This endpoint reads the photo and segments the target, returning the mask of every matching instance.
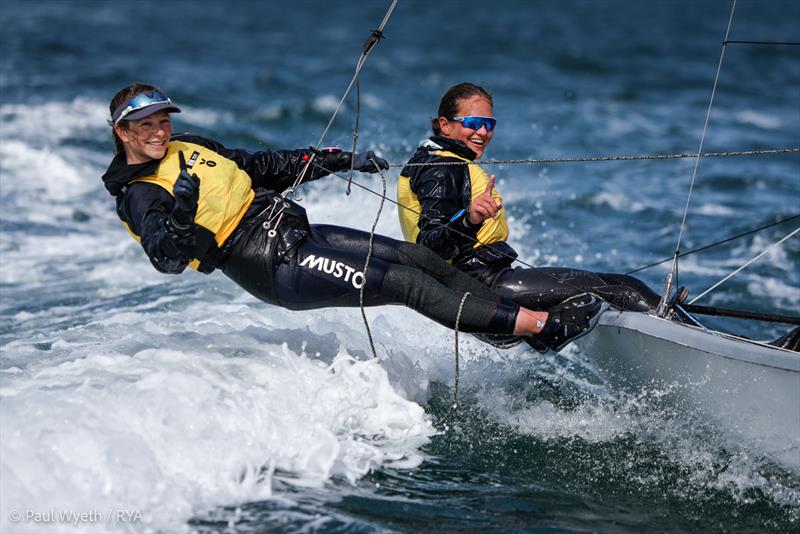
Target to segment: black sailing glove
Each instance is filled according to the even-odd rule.
[[[190,174],[187,169],[183,153],[179,151],[179,157],[181,172],[173,187],[174,202],[173,208],[166,221],[167,230],[177,248],[188,258],[194,257],[196,237],[194,229],[194,222],[199,198],[200,180],[195,174]]]
[[[354,171],[373,173],[379,172],[379,170],[389,170],[389,164],[385,159],[378,157],[372,150],[365,153],[355,153],[353,156],[353,167]]]
[[[323,167],[329,172],[336,172],[349,171],[351,167],[351,159],[353,163],[353,170],[361,172],[375,173],[381,170],[388,170],[389,164],[386,160],[377,156],[372,150],[365,153],[357,153],[353,156],[352,152],[347,152],[334,148],[330,148],[319,151],[315,151],[319,160],[319,165]]]
[[[173,231],[179,235],[188,235],[195,218],[199,196],[200,184],[200,180],[196,174],[189,174],[186,165],[183,153],[179,151],[179,157],[181,172],[173,187],[174,203],[173,208],[168,219]]]

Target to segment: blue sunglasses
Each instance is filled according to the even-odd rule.
[[[463,116],[459,117],[451,117],[450,120],[459,122],[466,128],[478,131],[482,127],[486,128],[487,132],[492,132],[496,124],[496,119],[491,117],[477,116]]]
[[[127,116],[134,112],[156,104],[171,104],[171,100],[157,89],[142,92],[128,100],[127,102],[119,106],[115,111],[109,123],[111,126],[115,126]]]

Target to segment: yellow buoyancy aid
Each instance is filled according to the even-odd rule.
[[[240,222],[255,196],[249,175],[237,166],[235,162],[201,145],[179,141],[170,141],[167,153],[160,163],[155,174],[139,178],[132,181],[150,183],[160,186],[172,196],[174,184],[181,173],[178,153],[182,151],[190,173],[196,174],[200,180],[200,188],[195,223],[211,232],[215,237],[216,245],[221,247]],[[195,258],[188,266],[197,269],[201,259]],[[132,233],[126,224],[125,226],[138,242],[140,237]]]
[[[400,175],[398,182],[398,190],[397,194],[399,206],[398,211],[403,235],[407,241],[416,242],[420,230],[419,223],[422,209],[417,195],[411,190],[410,177]],[[484,221],[477,234],[477,242],[473,248],[507,240],[509,234],[506,216],[505,208],[501,208],[496,218]],[[488,174],[477,164],[468,159],[449,151],[440,150],[435,152],[436,157],[453,158],[468,162],[468,177],[470,181],[471,200],[485,192],[489,178]],[[492,192],[492,197],[497,201],[502,203],[502,198],[495,187]]]

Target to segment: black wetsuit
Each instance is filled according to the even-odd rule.
[[[497,293],[507,296],[522,306],[534,309],[547,309],[578,293],[589,292],[602,298],[620,310],[647,311],[655,309],[658,305],[660,297],[642,282],[631,276],[609,273],[599,273],[578,269],[548,267],[531,269],[518,267],[514,269],[505,268],[496,273],[492,280],[492,287]]]
[[[464,302],[459,327],[461,331],[506,334],[513,332],[519,306],[495,294],[485,286],[449,265],[425,247],[376,236],[366,277],[363,272],[369,245],[369,234],[348,228],[324,225],[310,226],[302,207],[278,194],[290,186],[305,164],[306,151],[247,152],[229,149],[212,140],[196,136],[183,136],[173,140],[165,159],[137,165],[127,165],[124,155],[117,156],[103,177],[107,190],[117,198],[117,213],[135,238],[139,239],[152,264],[163,273],[180,273],[190,264],[207,274],[218,268],[243,288],[262,300],[294,310],[359,305],[362,284],[365,305],[402,304],[446,326],[453,328],[465,291],[473,295]],[[216,164],[191,168],[199,176],[202,193],[204,176],[212,183],[220,183],[219,169],[226,168],[241,181],[241,169],[251,178],[255,195],[242,202],[243,215],[233,232],[219,244],[220,236],[196,225],[190,240],[177,234],[168,221],[174,202],[159,168],[187,146],[196,148],[204,157],[211,153]],[[222,191],[210,202],[201,192],[198,213],[203,210],[205,220],[216,220],[207,213],[225,202],[216,201],[226,192]],[[316,169],[304,180],[317,179],[339,168]],[[192,148],[184,157],[188,162]]]
[[[523,306],[534,309],[545,310],[578,293],[591,292],[601,297],[614,306],[626,310],[646,311],[658,307],[659,296],[638,279],[625,275],[555,267],[531,268],[511,267],[518,254],[503,240],[494,238],[487,244],[474,247],[481,225],[470,225],[466,213],[472,201],[471,179],[478,170],[463,163],[473,161],[477,155],[462,142],[436,135],[420,147],[408,163],[462,163],[457,165],[407,166],[401,172],[400,183],[408,186],[404,194],[419,202],[420,213],[400,210],[401,222],[405,224],[404,232],[408,230],[409,222],[402,220],[418,217],[416,242],[427,246],[462,270]]]
[[[224,273],[251,293],[263,300],[293,310],[303,310],[330,307],[356,307],[360,305],[361,284],[364,285],[364,306],[402,304],[449,328],[453,328],[464,293],[469,292],[473,296],[465,300],[458,329],[463,331],[507,334],[512,332],[519,307],[500,298],[485,286],[448,265],[426,248],[378,235],[374,236],[371,256],[365,278],[362,274],[369,246],[369,234],[359,230],[329,225],[311,225],[303,239],[278,263],[270,282],[263,274],[269,270],[269,255],[270,239],[261,225],[255,225],[253,232],[234,249],[223,268]]]

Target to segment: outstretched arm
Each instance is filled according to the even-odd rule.
[[[240,149],[230,149],[215,141],[201,136],[180,136],[181,140],[202,145],[233,161],[250,176],[253,188],[264,188],[281,192],[292,186],[304,170],[308,166],[301,183],[316,180],[334,172],[350,170],[352,154],[344,151],[320,152],[311,149],[283,150],[250,152]],[[353,165],[355,170],[366,172],[377,172],[373,161],[382,169],[388,169],[388,163],[370,151],[364,154],[356,153]],[[313,161],[308,164],[313,154]]]

